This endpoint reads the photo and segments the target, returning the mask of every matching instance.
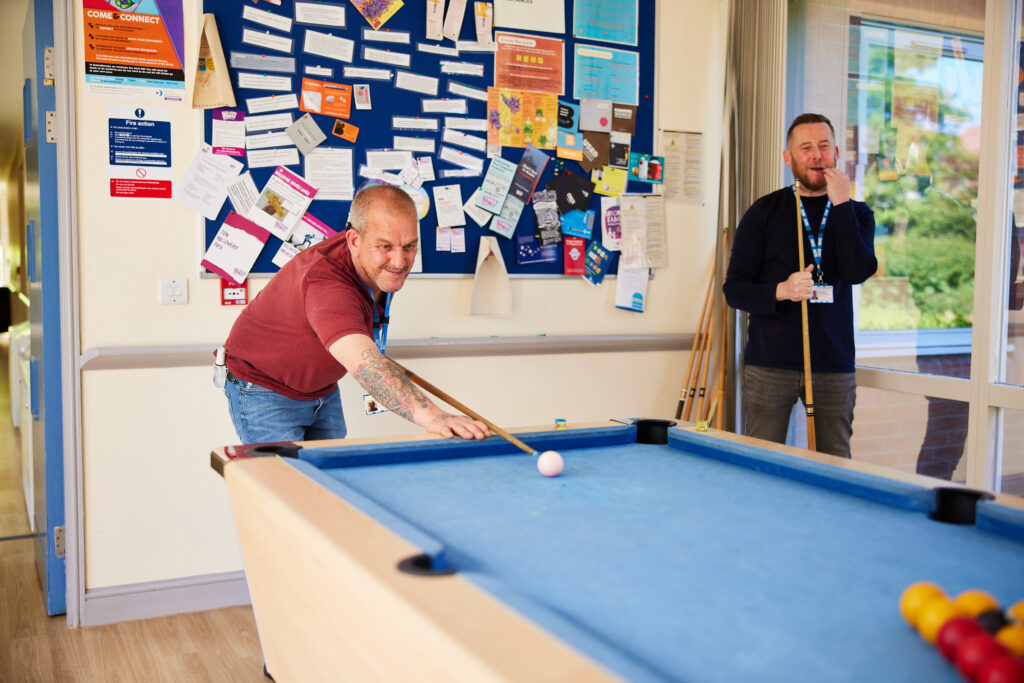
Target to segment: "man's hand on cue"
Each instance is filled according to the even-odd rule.
[[[802,301],[811,299],[813,284],[813,279],[811,274],[814,268],[814,264],[810,264],[802,271],[793,272],[785,281],[778,283],[776,290],[776,301],[788,300],[793,301]]]
[[[850,180],[844,173],[835,168],[827,168],[823,171],[826,181],[826,188],[827,194],[833,205],[838,205],[850,200]]]
[[[491,435],[491,431],[484,423],[465,416],[439,412],[425,427],[428,432],[447,438],[456,436],[466,439],[483,439]]]

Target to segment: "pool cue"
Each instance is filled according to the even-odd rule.
[[[679,420],[682,416],[683,410],[690,391],[692,369],[697,349],[699,345],[701,336],[700,332],[704,324],[704,319],[707,309],[712,287],[714,273],[712,268],[712,276],[709,280],[702,308],[697,327],[697,333],[695,336],[686,371],[684,380],[685,384],[681,392],[676,410],[675,418]]]
[[[718,375],[716,383],[715,396],[707,415],[705,419],[709,421],[714,417],[716,422],[716,428],[721,430],[723,418],[722,412],[718,410],[721,401],[724,393],[724,387],[727,339],[727,305],[723,297],[722,314],[722,319],[720,349],[720,364],[718,370]]]
[[[705,340],[705,347],[702,352],[701,365],[701,376],[698,388],[698,394],[694,419],[696,421],[700,421],[704,412],[704,404],[705,400],[708,374],[712,363],[713,357],[714,334],[715,330],[713,324],[713,307],[709,311],[707,323],[708,331]]]
[[[469,416],[487,425],[493,432],[527,453],[533,455],[539,455],[539,451],[532,448],[511,434],[480,415],[424,379],[414,373],[389,357],[385,356],[401,370],[411,381],[435,396]]]
[[[801,300],[801,313],[803,360],[805,380],[805,406],[807,426],[808,450],[816,451],[816,446],[813,393],[811,371],[808,314],[808,300]],[[804,231],[799,193],[799,180],[795,180],[795,189],[799,256],[800,272],[804,269],[804,259],[803,236]]]
[[[688,400],[684,409],[683,420],[690,421],[696,399],[699,386],[701,369],[704,365],[706,355],[711,321],[713,316],[709,306],[707,314],[703,321],[700,331],[700,344],[696,359]],[[710,282],[713,283],[713,274]],[[709,296],[709,302],[712,297]]]
[[[724,389],[726,373],[726,366],[728,355],[728,305],[723,296],[722,309],[722,316],[721,363],[719,375],[719,381],[717,390],[718,410],[715,417],[716,421],[716,428],[723,429],[724,412],[721,408],[721,404],[724,397]]]

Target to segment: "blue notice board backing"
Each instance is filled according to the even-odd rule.
[[[437,180],[423,184],[431,209],[420,221],[423,272],[430,274],[473,274],[481,236],[496,236],[508,271],[514,274],[559,275],[563,272],[562,244],[557,245],[558,259],[554,263],[516,264],[515,240],[505,238],[466,217],[464,254],[436,251],[436,217],[432,187],[459,184],[464,203],[481,184],[489,163],[485,154],[453,145],[448,146],[484,159],[484,171],[477,177],[442,178],[441,171],[460,168],[439,158],[446,114],[423,114],[421,100],[432,96],[393,87],[392,81],[344,78],[344,66],[410,72],[439,79],[438,97],[461,97],[448,93],[449,81],[483,91],[494,83],[494,53],[462,51],[457,58],[418,50],[418,43],[454,47],[451,39],[438,43],[425,39],[426,1],[409,0],[381,27],[380,32],[409,32],[409,44],[363,40],[363,33],[371,27],[352,3],[335,0],[330,3],[345,8],[345,28],[292,23],[293,53],[272,52],[241,41],[244,29],[281,36],[286,34],[242,18],[244,7],[294,18],[294,0],[281,0],[281,6],[264,1],[255,5],[237,0],[205,0],[204,12],[215,14],[225,58],[230,64],[232,52],[296,58],[295,74],[270,73],[266,75],[291,77],[294,93],[298,95],[303,77],[349,85],[369,83],[372,109],[360,110],[353,106],[347,122],[359,128],[355,144],[330,134],[336,118],[313,113],[316,123],[327,136],[324,146],[353,148],[353,183],[357,189],[366,179],[358,176],[359,167],[366,164],[366,150],[392,149],[395,136],[433,138],[435,153],[414,152],[414,157],[431,156]],[[636,53],[639,61],[638,102],[632,152],[654,154],[654,132],[655,0],[638,0],[637,46],[582,40],[578,44]],[[352,40],[356,43],[351,64],[303,52],[305,32],[309,29]],[[580,104],[573,96],[573,67],[576,42],[571,34],[573,23],[573,0],[564,3],[566,35],[499,27],[493,29],[563,39],[565,92],[558,99]],[[350,202],[313,199],[308,211],[333,229],[343,229]],[[577,162],[557,158],[554,149],[544,151],[550,158],[536,187],[541,190],[557,174],[573,173],[588,176]],[[392,129],[392,116],[431,117],[440,121],[437,132]],[[279,268],[272,262],[281,242],[272,235],[250,273],[254,275],[272,274]],[[362,58],[365,48],[409,54],[412,61],[408,69]],[[270,91],[239,87],[237,69],[230,69],[237,110],[246,111],[246,99],[270,96]],[[441,73],[441,61],[455,61],[483,65],[483,76]],[[209,246],[232,207],[228,200],[216,220],[205,221],[205,246]],[[533,208],[527,203],[516,228],[515,235],[532,234],[537,227]],[[476,41],[472,2],[468,2],[459,41]],[[466,97],[468,107],[465,118],[487,119],[487,102]],[[274,167],[250,169],[257,190],[262,190]],[[600,194],[593,193],[589,207],[597,212],[593,235],[600,240]],[[523,148],[503,146],[502,157],[518,164]],[[630,181],[627,192],[651,192],[652,184]],[[204,140],[211,141],[212,110],[205,112]],[[332,77],[306,73],[309,66],[331,68]],[[298,163],[289,169],[304,176],[303,154]],[[483,131],[461,131],[479,137],[487,136]],[[294,120],[305,113],[292,108]],[[617,254],[609,271],[616,271]]]

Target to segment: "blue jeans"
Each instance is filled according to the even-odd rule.
[[[803,373],[798,371],[747,365],[743,368],[742,405],[747,435],[779,443],[785,443],[792,409],[798,399],[803,401],[804,393]],[[814,401],[816,444],[818,452],[850,458],[850,442],[856,397],[855,373],[820,373],[812,373],[812,389]]]
[[[292,399],[255,384],[231,377],[224,386],[234,427],[242,443],[259,443],[344,438],[347,431],[338,387],[326,397],[307,401]]]

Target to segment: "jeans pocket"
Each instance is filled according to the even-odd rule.
[[[261,394],[276,393],[271,390],[248,381],[243,381],[239,380],[238,385],[240,393],[251,394]]]

